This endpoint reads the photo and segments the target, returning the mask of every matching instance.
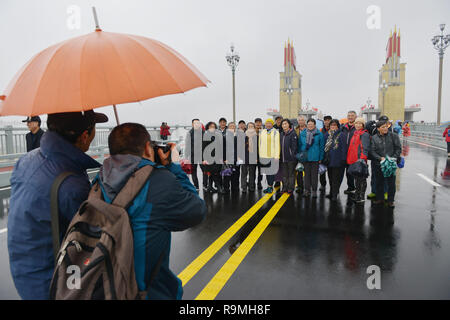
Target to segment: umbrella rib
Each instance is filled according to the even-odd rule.
[[[39,84],[36,91],[35,96],[33,100],[32,108],[33,110],[36,102],[36,94],[39,92],[42,85],[42,80],[45,76],[48,70],[48,67],[51,62],[57,53],[61,50],[62,46],[66,44],[69,40],[67,40],[62,42],[61,42],[53,53],[50,58],[47,62],[45,66],[44,72],[40,75]]]
[[[115,46],[113,41],[109,41],[109,42],[114,50],[116,52],[123,67],[126,72],[126,76],[128,79],[131,87],[134,92],[134,93],[136,100],[136,101],[140,101],[139,96],[135,87],[132,79],[130,76],[129,71],[125,63],[123,63],[121,54],[120,54],[119,50],[117,50],[116,46]]]
[[[181,92],[186,92],[185,90],[181,88],[179,84],[173,76],[169,73],[164,65],[155,57],[155,61],[160,65],[162,69],[164,69],[169,77],[170,77]],[[129,38],[137,43],[146,50],[150,55],[150,51],[143,45],[141,43],[139,40],[140,39],[136,39],[132,36],[128,36],[128,38]],[[160,47],[162,47],[157,40],[153,40],[155,44],[156,44]],[[171,52],[169,53],[173,55],[173,53]],[[179,58],[175,56],[178,60]],[[165,49],[166,51],[166,48],[162,48]],[[168,49],[167,51],[169,52]],[[143,65],[145,65],[144,63]]]

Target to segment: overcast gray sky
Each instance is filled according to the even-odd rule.
[[[151,125],[163,122],[187,124],[193,117],[198,117],[204,122],[211,120],[217,121],[220,115],[232,119],[232,101],[231,72],[224,58],[232,41],[241,57],[236,76],[236,96],[237,118],[248,121],[258,117],[266,117],[267,108],[279,108],[279,73],[283,68],[283,55],[284,43],[289,38],[293,41],[297,59],[297,68],[303,76],[303,104],[309,98],[311,105],[337,117],[343,117],[348,109],[359,109],[370,96],[374,104],[378,105],[377,93],[378,73],[385,57],[385,49],[390,30],[396,25],[401,31],[401,46],[402,62],[406,62],[406,105],[421,104],[423,111],[415,115],[416,120],[436,121],[438,73],[438,56],[429,39],[439,32],[438,24],[447,23],[446,33],[450,33],[450,0],[413,1],[399,0],[276,0],[229,0],[225,1],[209,0],[129,0],[125,1],[99,0],[84,1],[66,0],[50,1],[2,0],[0,14],[0,95],[18,69],[35,54],[53,44],[94,30],[91,7],[96,5],[101,27],[104,31],[135,34],[159,40],[178,51],[197,67],[211,82],[207,88],[198,88],[183,94],[160,97],[142,102],[117,106],[121,122],[133,121]],[[442,120],[450,120],[450,47],[444,58],[442,109]],[[369,29],[366,23],[370,16],[366,11],[371,4],[380,7],[380,29]],[[77,5],[81,10],[79,29],[68,28],[67,21],[72,15],[66,11],[72,5]],[[107,113],[113,121],[112,106],[96,109]],[[21,118],[4,117],[0,121],[14,121]]]

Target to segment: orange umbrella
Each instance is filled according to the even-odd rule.
[[[205,86],[208,81],[193,65],[177,52],[161,42],[140,36],[106,32],[97,27],[95,32],[59,43],[48,48],[35,55],[15,76],[8,86],[4,95],[0,97],[0,116],[15,115],[31,116],[54,113],[82,111],[109,105],[141,101],[154,97],[185,92],[196,87]]]

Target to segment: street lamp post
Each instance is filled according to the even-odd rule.
[[[235,72],[240,59],[240,58],[237,52],[234,52],[234,46],[235,45],[231,44],[231,52],[226,55],[226,59],[228,64],[231,68],[232,72],[232,82],[233,102],[233,122],[237,123],[236,122],[235,103]]]
[[[389,86],[389,85],[384,79],[381,85],[380,83],[380,90],[382,91],[382,95],[383,97],[382,102],[381,115],[384,115],[385,107],[385,95],[387,90]]]
[[[444,52],[447,47],[449,46],[450,42],[450,34],[444,36],[443,32],[445,28],[445,24],[440,24],[441,34],[434,36],[431,40],[434,47],[438,52],[439,58],[439,74],[438,95],[438,99],[437,120],[437,124],[439,127],[441,120],[441,103],[442,81],[442,72]]]

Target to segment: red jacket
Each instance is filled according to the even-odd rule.
[[[160,129],[160,135],[163,136],[167,136],[171,135],[170,130],[169,132],[170,127],[168,126],[164,126],[166,127],[161,126]]]
[[[367,160],[368,155],[370,147],[370,137],[366,129],[355,131],[350,141],[348,149],[347,158],[347,164],[352,164],[361,159]]]
[[[446,142],[450,142],[450,133],[449,128],[446,128],[443,134],[443,138],[444,137],[446,138]]]

